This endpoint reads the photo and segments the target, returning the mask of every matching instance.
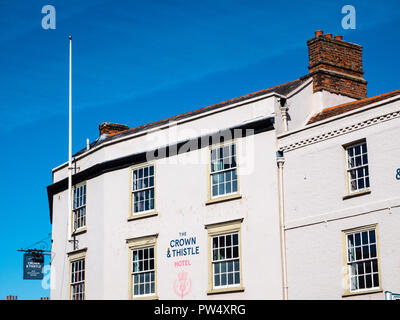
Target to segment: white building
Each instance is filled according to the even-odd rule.
[[[399,189],[396,162],[400,155],[400,149],[395,142],[400,112],[400,90],[366,99],[366,82],[363,78],[361,47],[317,30],[315,38],[308,41],[310,73],[300,79],[167,119],[134,128],[108,123],[100,125],[100,137],[86,149],[75,154],[73,168],[73,211],[68,212],[68,162],[53,169],[53,183],[48,189],[52,226],[52,299],[302,299],[383,298],[383,291],[400,291],[400,278],[395,274],[400,265],[399,238],[395,231],[400,225],[397,193]]]

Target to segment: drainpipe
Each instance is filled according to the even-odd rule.
[[[283,132],[287,132],[288,130],[287,113],[288,107],[286,106],[280,108],[282,120],[282,123],[283,127],[282,125]]]
[[[282,128],[283,132],[287,132],[288,130],[288,115],[287,111],[288,111],[287,101],[285,98],[281,98],[279,99],[280,105],[281,116],[282,124]]]
[[[281,256],[282,278],[282,286],[283,300],[288,300],[288,295],[287,272],[286,246],[285,220],[284,201],[283,171],[285,159],[282,152],[278,150],[277,155],[278,177],[278,187],[279,207],[280,229],[280,242]]]

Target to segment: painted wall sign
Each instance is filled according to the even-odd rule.
[[[399,180],[400,180],[400,168],[396,169],[396,179]]]
[[[186,232],[179,232],[179,238],[170,240],[168,249],[167,250],[167,258],[182,257],[197,255],[199,254],[199,247],[197,244],[197,238],[192,236],[190,237],[186,235]]]
[[[26,280],[42,280],[43,278],[43,272],[42,272],[44,264],[44,258],[43,254],[39,253],[31,252],[29,253],[24,253],[23,260],[24,265],[23,268],[23,279]]]
[[[174,291],[177,296],[183,299],[183,297],[189,294],[191,290],[192,286],[192,282],[190,278],[188,277],[188,273],[184,271],[181,271],[178,275],[176,280],[174,282]]]
[[[385,291],[385,300],[400,300],[400,293],[394,293],[389,291]]]

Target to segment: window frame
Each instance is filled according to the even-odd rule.
[[[357,295],[368,294],[382,292],[381,265],[380,253],[379,232],[378,224],[371,224],[373,225],[368,225],[345,230],[342,231],[343,262],[343,267],[345,284],[345,288],[342,297]],[[347,237],[349,234],[360,233],[361,232],[375,230],[376,258],[361,259],[353,263],[369,261],[377,260],[378,276],[379,285],[371,288],[366,288],[353,290],[351,287],[351,264],[348,259],[348,248]]]
[[[71,217],[71,233],[72,235],[76,235],[87,231],[87,222],[88,202],[88,190],[87,181],[83,181],[83,182],[77,184],[73,186],[72,191],[72,195],[71,199],[72,203],[71,208],[72,208]],[[78,188],[82,187],[85,186],[85,205],[83,206],[78,207],[74,209],[75,198],[74,197],[75,190]],[[85,214],[84,218],[85,224],[75,230],[74,228],[75,226],[75,215],[76,211],[81,209],[85,207]]]
[[[157,243],[158,233],[153,235],[145,236],[141,237],[128,239],[126,240],[128,247],[129,252],[128,255],[128,261],[129,265],[128,270],[128,282],[129,286],[128,291],[128,299],[133,300],[153,300],[158,299],[157,290],[158,290],[157,271]],[[150,248],[150,247],[154,248],[154,289],[155,289],[154,293],[142,295],[134,296],[133,284],[134,286],[133,279],[134,274],[133,269],[133,251],[140,249]]]
[[[363,139],[357,140],[346,144],[342,146],[344,151],[345,163],[346,180],[347,192],[347,196],[343,197],[345,199],[349,197],[365,194],[371,193],[370,187],[371,189],[371,179],[369,155],[368,146],[366,139]],[[363,165],[353,168],[349,168],[348,149],[363,144],[365,144],[367,149],[366,156],[367,154],[368,163],[367,165]],[[361,168],[368,168],[368,174],[369,186],[361,189],[351,190],[351,177],[350,172],[354,170],[360,169]],[[362,151],[361,154],[362,156]]]
[[[73,300],[72,297],[73,285],[76,283],[72,283],[72,264],[82,260],[84,261],[84,266],[83,270],[84,276],[84,280],[82,281],[84,290],[83,291],[83,299],[78,299],[81,300],[86,300],[86,296],[87,292],[86,291],[87,267],[86,250],[88,249],[82,249],[77,251],[69,253],[69,271],[68,276],[69,296],[69,300]]]
[[[206,205],[219,202],[236,199],[240,199],[242,197],[240,193],[240,188],[239,159],[238,154],[239,156],[239,142],[238,144],[235,138],[230,140],[226,141],[209,145],[207,152],[208,152],[207,156],[208,161],[207,172],[207,200]],[[212,164],[211,157],[212,150],[217,149],[223,148],[225,146],[230,146],[235,145],[235,158],[236,164],[235,168],[223,169],[216,172],[212,172],[211,168]],[[214,174],[236,170],[236,174],[237,188],[236,192],[226,193],[222,195],[213,196],[212,189],[213,185],[212,182],[212,178]]]
[[[157,203],[156,198],[156,190],[157,192],[156,183],[156,165],[154,161],[139,164],[129,167],[129,174],[130,175],[129,182],[129,210],[128,221],[139,219],[144,217],[153,216],[158,214],[156,208]],[[139,192],[145,190],[144,188],[139,190],[133,190],[133,181],[134,183],[133,174],[134,170],[136,170],[152,166],[153,166],[153,175],[154,181],[152,189],[154,190],[154,208],[147,210],[134,213],[134,193]],[[151,187],[145,189],[151,189]]]
[[[214,294],[244,291],[243,278],[243,253],[242,240],[241,229],[243,218],[234,220],[218,223],[206,225],[208,242],[208,286],[207,295]],[[231,234],[236,233],[238,234],[239,266],[239,275],[240,283],[238,284],[225,286],[221,287],[222,286],[215,287],[214,282],[214,272],[213,265],[214,267],[213,256],[213,246],[212,239],[216,236],[221,236]]]

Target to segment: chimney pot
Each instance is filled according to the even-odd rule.
[[[316,39],[318,36],[322,36],[323,35],[323,31],[322,30],[318,30],[316,32],[315,30],[315,35]]]
[[[343,40],[343,36],[341,35],[335,35],[334,39],[339,40]]]
[[[334,94],[338,94],[350,97],[356,99],[361,99],[366,98],[367,90],[367,82],[363,77],[362,50],[361,46],[344,41],[340,35],[335,37],[335,41],[331,41],[332,37],[332,33],[328,33],[323,36],[318,36],[312,39],[307,42],[309,51],[309,72],[313,79],[313,92],[326,91]]]

